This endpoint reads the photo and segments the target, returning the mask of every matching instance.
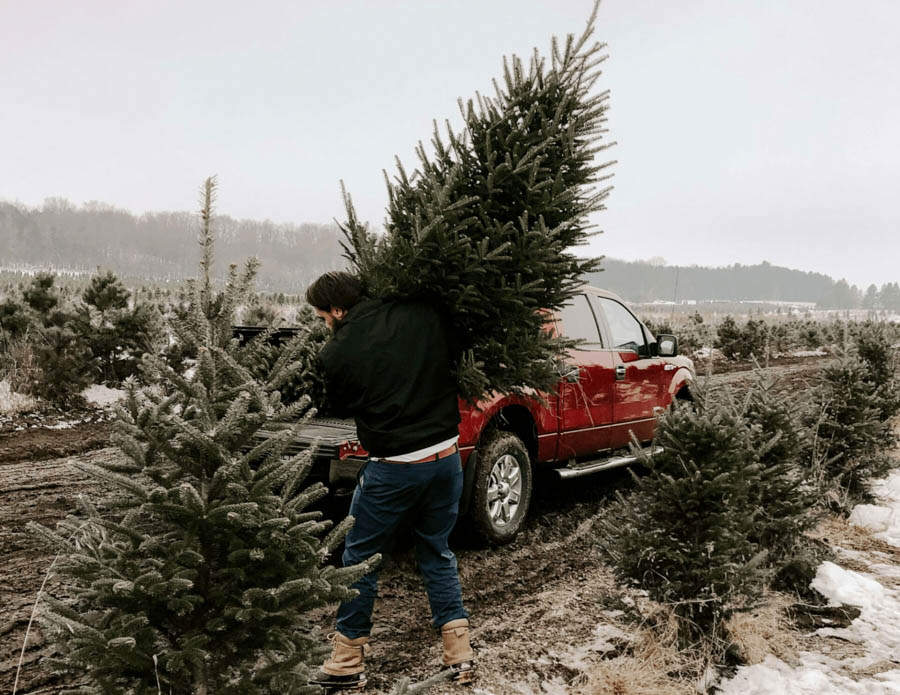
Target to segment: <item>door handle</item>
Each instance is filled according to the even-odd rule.
[[[626,374],[626,369],[625,365],[621,364],[616,366],[615,371],[615,377],[617,381],[625,380]]]

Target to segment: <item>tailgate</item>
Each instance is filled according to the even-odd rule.
[[[316,458],[338,459],[342,445],[356,442],[357,435],[354,421],[350,419],[328,418],[312,418],[300,428],[289,445],[286,454],[294,454],[309,448],[314,442],[318,442],[318,447],[316,453]],[[266,438],[275,432],[291,426],[285,424],[260,430],[256,435],[261,438]]]

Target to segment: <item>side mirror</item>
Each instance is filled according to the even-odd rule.
[[[657,336],[658,350],[659,357],[672,357],[678,355],[678,342],[676,336],[664,334]]]

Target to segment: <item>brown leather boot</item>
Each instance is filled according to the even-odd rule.
[[[367,684],[364,667],[364,660],[370,649],[367,636],[354,639],[349,638],[338,632],[334,632],[327,637],[332,643],[332,653],[319,670],[310,680],[310,685],[317,685],[329,692],[337,690],[351,690],[360,691]]]
[[[443,646],[443,664],[450,667],[453,672],[453,681],[462,684],[472,683],[474,679],[475,661],[475,656],[469,641],[469,621],[464,618],[448,622],[440,628]]]

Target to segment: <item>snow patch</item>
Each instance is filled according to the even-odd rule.
[[[718,348],[714,348],[710,346],[702,346],[693,352],[693,357],[697,359],[706,359],[711,357],[714,359],[724,359],[724,354]]]
[[[125,390],[109,388],[103,385],[93,385],[82,391],[81,395],[89,402],[99,406],[105,406],[113,404],[123,399],[126,394]]]
[[[876,552],[865,553],[838,548],[839,555],[865,564],[872,574],[847,570],[832,562],[823,562],[810,586],[825,595],[831,605],[852,605],[861,608],[861,614],[846,628],[822,628],[815,634],[839,639],[859,645],[864,652],[862,656],[838,659],[805,651],[798,656],[798,664],[791,666],[771,655],[763,663],[739,669],[733,678],[722,684],[717,692],[721,695],[884,695],[900,693],[900,669],[892,669],[868,677],[858,675],[861,670],[877,665],[895,663],[900,652],[900,589],[894,580],[900,575],[900,568],[884,563],[873,562],[872,558],[886,559],[884,554]],[[851,522],[872,531],[890,544],[900,547],[900,471],[896,471],[872,487],[881,505],[859,505],[851,513]],[[878,581],[878,576],[887,580],[884,585]]]
[[[825,656],[806,653],[801,657],[799,666],[792,667],[772,656],[767,657],[764,663],[740,669],[737,675],[718,691],[723,695],[884,695],[900,693],[900,670],[892,670],[870,678],[857,680],[850,676],[838,672],[839,663]]]
[[[55,430],[69,429],[80,423],[80,421],[70,421],[62,420],[51,425],[44,426],[44,429]]]
[[[829,605],[834,606],[848,605],[855,606],[865,609],[870,609],[885,598],[885,588],[875,580],[854,571],[845,569],[829,561],[825,561],[819,567],[816,575],[810,586],[829,599]]]
[[[871,491],[885,504],[877,505],[866,504],[855,507],[851,513],[849,521],[855,525],[872,531],[875,537],[900,548],[900,471],[895,471],[874,485]]]
[[[581,645],[573,646],[564,652],[550,652],[549,656],[553,657],[560,663],[572,669],[584,672],[588,670],[593,657],[613,651],[617,649],[616,641],[630,641],[629,635],[614,625],[604,624],[599,624],[595,628],[590,639]]]
[[[829,354],[824,348],[820,347],[814,350],[795,350],[788,353],[792,356],[797,357],[817,357],[826,356]]]

